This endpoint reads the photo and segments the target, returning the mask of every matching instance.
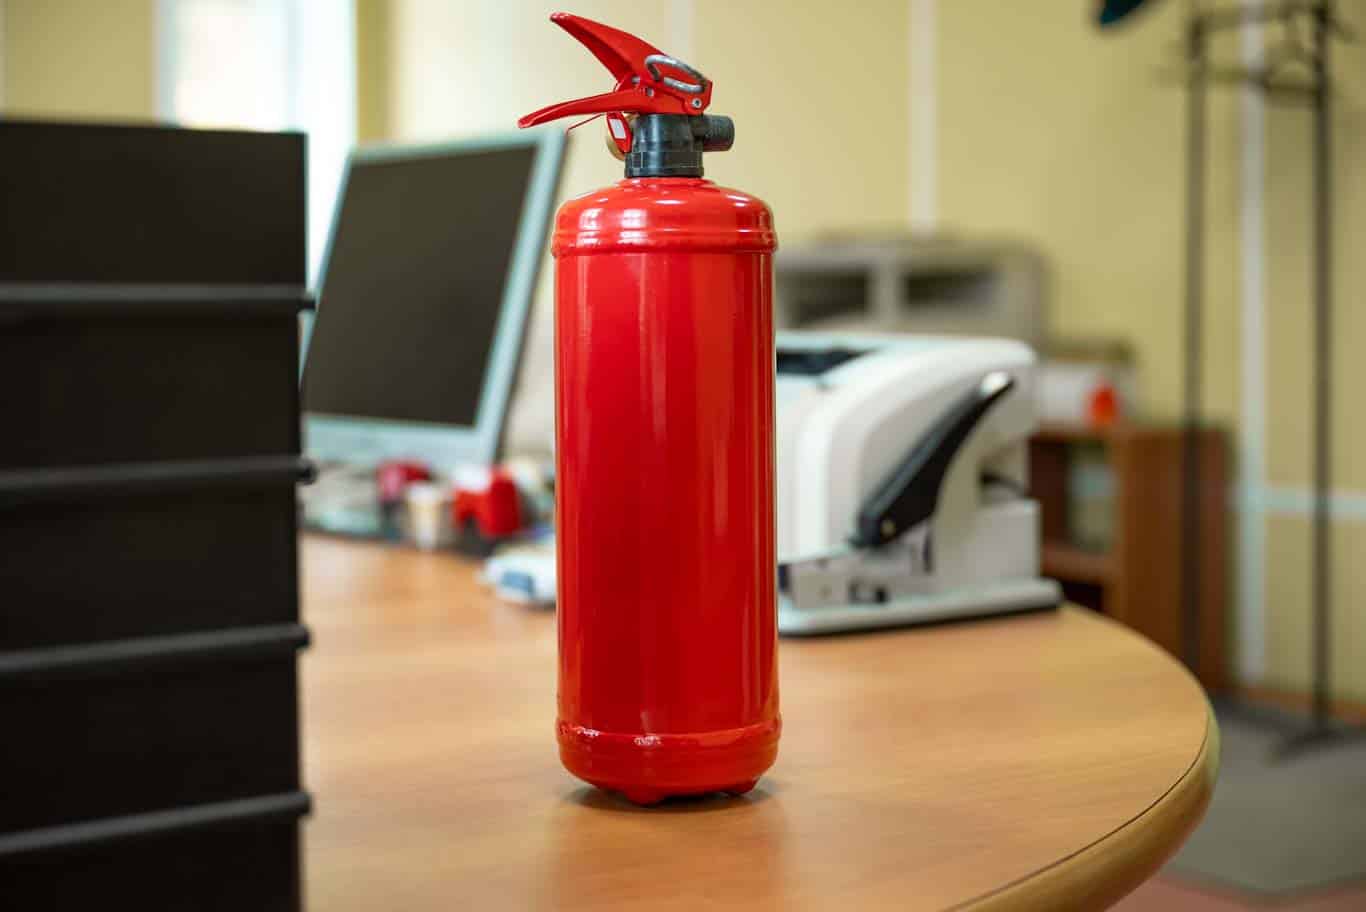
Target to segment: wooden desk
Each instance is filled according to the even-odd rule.
[[[317,910],[596,909],[790,909],[939,908],[961,903],[980,908],[1089,908],[1115,900],[1154,872],[1200,818],[1214,783],[1219,739],[1203,693],[1175,660],[1119,625],[1076,609],[995,621],[781,643],[781,687],[785,726],[778,764],[748,798],[699,800],[640,810],[584,786],[560,768],[554,743],[555,633],[553,615],[498,603],[477,586],[473,563],[376,546],[308,539],[303,550],[305,614],[316,640],[303,662],[306,772],[317,810],[305,829],[308,908]]]

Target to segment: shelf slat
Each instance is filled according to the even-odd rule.
[[[1044,575],[1062,581],[1106,585],[1113,581],[1115,574],[1115,562],[1113,556],[1108,553],[1090,551],[1065,543],[1045,543],[1041,549],[1041,567]]]

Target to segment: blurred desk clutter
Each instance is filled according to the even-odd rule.
[[[413,545],[424,550],[452,550],[473,556],[486,556],[501,545],[527,542],[545,535],[553,518],[553,469],[536,461],[523,459],[497,466],[463,465],[447,473],[433,470],[417,459],[386,461],[374,469],[342,463],[323,463],[316,483],[300,492],[304,524],[313,531]]]
[[[290,910],[300,906],[299,821],[311,806],[300,780],[296,654],[310,641],[299,614],[295,485],[310,473],[299,452],[299,313],[313,307],[305,288],[303,135],[0,120],[0,386],[10,392],[0,453],[0,714],[7,722],[0,777],[9,787],[0,806],[0,908],[127,907]]]
[[[550,132],[497,135],[448,144],[361,149],[351,154],[322,276],[320,314],[311,336],[303,383],[308,451],[323,461],[320,481],[302,496],[304,523],[314,530],[486,555],[501,543],[524,541],[549,520],[553,505],[552,472],[531,459],[499,464],[508,409],[518,372],[532,293],[563,156],[563,134]],[[450,202],[459,198],[471,218],[452,220]]]

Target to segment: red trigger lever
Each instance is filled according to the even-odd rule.
[[[711,101],[712,83],[692,66],[663,53],[659,49],[628,33],[597,22],[558,11],[549,18],[588,48],[616,79],[614,91],[551,105],[520,118],[517,126],[524,128],[566,117],[605,114],[612,138],[623,154],[631,151],[632,137],[626,114],[671,114],[702,115]]]

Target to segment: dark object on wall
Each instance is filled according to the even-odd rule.
[[[1148,0],[1102,0],[1098,3],[1097,24],[1103,27],[1113,26],[1123,21],[1145,4]]]
[[[0,781],[18,785],[0,805],[0,908],[94,907],[294,910],[300,907],[298,824],[311,802],[300,783],[297,654],[308,642],[298,605],[296,484],[312,475],[299,450],[299,312],[313,305],[304,288],[304,139],[301,135],[0,121],[0,390],[0,554],[0,716],[8,724]]]

